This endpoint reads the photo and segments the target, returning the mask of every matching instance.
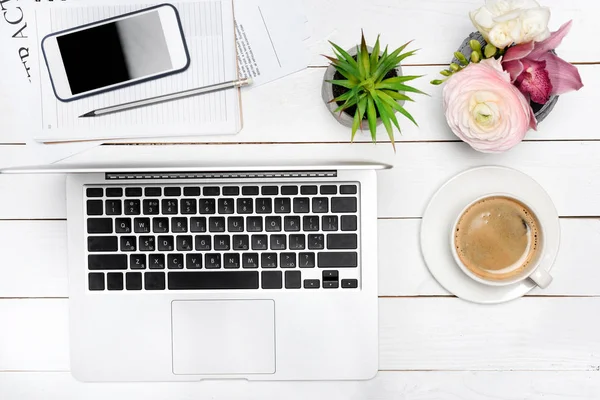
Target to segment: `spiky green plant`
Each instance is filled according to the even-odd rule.
[[[367,121],[373,142],[376,142],[376,125],[378,116],[384,125],[395,151],[394,131],[392,123],[401,134],[401,129],[395,114],[396,111],[403,115],[417,126],[419,126],[412,116],[398,101],[415,101],[405,94],[408,92],[422,94],[427,94],[405,83],[423,76],[398,76],[385,78],[387,74],[398,66],[406,58],[414,55],[418,50],[403,52],[410,42],[403,45],[388,54],[388,47],[380,54],[379,35],[370,54],[362,33],[360,46],[356,47],[357,53],[354,57],[334,43],[330,42],[334,50],[335,57],[327,57],[335,68],[345,79],[327,81],[332,84],[346,88],[346,92],[330,101],[339,103],[344,102],[334,111],[342,113],[352,106],[356,106],[352,128],[352,141],[365,116]]]

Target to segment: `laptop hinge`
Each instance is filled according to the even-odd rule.
[[[337,177],[337,170],[322,170],[312,171],[308,170],[306,171],[250,171],[246,172],[242,171],[218,172],[219,171],[203,172],[140,172],[106,173],[104,177],[108,180],[134,180],[157,179],[245,179],[268,178],[320,178]]]

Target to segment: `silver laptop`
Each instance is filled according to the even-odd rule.
[[[6,170],[1,172],[68,172],[67,185],[71,373],[81,381],[193,381],[205,379],[290,380],[372,379],[378,368],[377,233],[376,171],[386,165],[349,164],[330,166],[219,168],[163,167],[49,167]]]

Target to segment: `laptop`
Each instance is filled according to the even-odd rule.
[[[80,381],[196,381],[206,379],[286,380],[357,380],[373,378],[378,368],[377,231],[376,170],[389,167],[377,164],[351,164],[316,166],[224,167],[156,166],[148,167],[82,166],[56,165],[10,169],[2,173],[67,173],[67,210],[71,372]]]

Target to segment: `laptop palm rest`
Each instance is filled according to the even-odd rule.
[[[197,301],[172,301],[172,329],[173,373],[179,375],[216,375],[239,374],[275,374],[275,337],[274,300],[215,300]]]

